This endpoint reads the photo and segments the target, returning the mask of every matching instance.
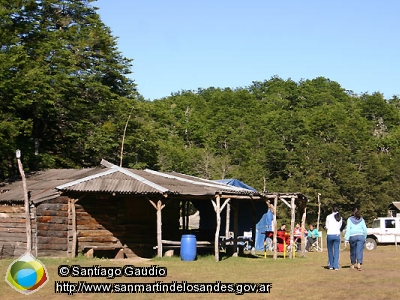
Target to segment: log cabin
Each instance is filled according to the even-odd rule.
[[[233,209],[233,226],[226,224],[238,237],[239,204],[255,207],[253,201],[263,202],[276,212],[276,203],[278,199],[291,201],[292,208],[299,207],[304,211],[308,199],[302,193],[264,193],[174,172],[159,172],[151,170],[140,170],[123,168],[103,160],[100,167],[84,169],[53,169],[35,173],[27,177],[29,212],[24,210],[24,196],[20,181],[15,181],[1,187],[0,200],[0,258],[21,256],[28,248],[27,241],[31,241],[31,253],[38,257],[74,257],[79,253],[91,253],[95,252],[99,255],[110,254],[118,258],[138,256],[150,257],[163,255],[163,245],[179,242],[181,235],[189,230],[187,223],[180,227],[179,219],[182,214],[184,221],[189,213],[185,210],[187,201],[191,201],[201,207],[209,207],[199,212],[206,218],[216,220],[211,235],[203,235],[200,227],[198,233],[198,245],[208,245],[214,248],[216,261],[219,260],[220,236],[225,235],[221,220],[221,213],[229,203]],[[30,218],[30,231],[26,227],[26,215]],[[28,231],[31,236],[27,238]]]

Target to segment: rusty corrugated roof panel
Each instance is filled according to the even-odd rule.
[[[57,189],[66,192],[102,192],[130,194],[170,194],[193,195],[214,195],[217,193],[252,195],[259,193],[253,191],[224,184],[213,181],[174,172],[166,173],[148,170],[125,169],[104,161],[101,163],[109,168],[93,176],[82,178],[64,185],[57,186]]]
[[[105,170],[104,168],[90,168],[86,169],[51,169],[26,175],[26,179],[27,189],[30,194],[30,198],[34,203],[55,198],[59,196],[60,192],[55,189],[56,186],[67,183],[75,179],[96,174]],[[24,200],[22,180],[18,181],[15,181],[0,188],[0,202],[23,202]]]
[[[30,193],[31,199],[35,203],[58,197],[61,193],[76,192],[82,193],[89,192],[127,194],[158,194],[162,195],[169,194],[189,196],[214,196],[216,193],[230,195],[242,195],[251,197],[255,195],[260,195],[258,192],[192,176],[174,172],[165,173],[149,170],[139,170],[122,168],[107,162],[101,163],[107,168],[75,169],[53,169],[37,173],[31,176],[27,176],[27,188]],[[7,201],[23,202],[23,195],[22,182],[18,181],[3,187],[4,193],[0,194],[0,202]]]
[[[172,177],[184,183],[188,183],[198,185],[205,186],[218,189],[220,191],[231,192],[235,192],[235,194],[258,194],[258,192],[244,188],[226,184],[221,182],[218,182],[213,180],[209,180],[193,176],[175,172],[170,172],[162,173],[150,170],[144,170],[154,174],[159,173],[156,175],[163,177]]]

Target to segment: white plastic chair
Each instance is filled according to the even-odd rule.
[[[323,250],[323,238],[322,231],[319,231],[318,234],[318,236],[316,240],[311,246],[311,248],[318,252],[322,252]]]

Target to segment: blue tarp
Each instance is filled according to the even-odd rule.
[[[238,235],[243,236],[245,231],[251,231],[253,224],[253,217],[255,217],[256,228],[255,237],[255,250],[263,250],[264,239],[265,235],[262,232],[272,231],[272,225],[273,215],[264,202],[256,201],[252,202],[246,201],[238,201],[238,208],[239,213],[238,218]],[[193,200],[192,202],[195,207],[200,213],[200,228],[205,235],[208,231],[209,236],[201,238],[213,239],[215,233],[216,223],[215,213],[212,206],[209,202]],[[234,186],[248,189],[255,192],[257,190],[236,179],[225,179],[223,180],[216,180],[214,181],[219,182]],[[225,235],[226,214],[221,214],[221,225],[220,234]],[[231,221],[233,218],[233,212],[231,209]],[[229,231],[233,231],[233,228],[229,228]]]
[[[264,241],[265,235],[263,234],[264,232],[273,231],[272,225],[273,219],[273,214],[268,208],[268,211],[264,214],[256,225],[256,230],[255,249],[258,250],[263,250],[264,246]]]
[[[225,179],[221,180],[217,180],[215,181],[219,182],[233,186],[234,186],[247,189],[254,191],[258,191],[257,190],[240,181],[236,179]]]
[[[256,212],[256,217],[255,250],[263,250],[264,246],[264,240],[265,236],[263,233],[267,231],[272,231],[273,214],[268,208],[265,203],[261,202],[255,202],[254,205]],[[239,211],[239,235],[243,235],[243,231],[248,231],[252,228],[253,208],[250,203],[245,203],[245,205],[241,205]],[[253,191],[257,190],[236,179],[226,179],[222,180],[215,180],[219,182],[234,186],[248,189]]]

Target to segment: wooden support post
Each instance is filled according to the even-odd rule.
[[[70,202],[71,200],[71,208],[72,226],[72,242],[71,253],[73,259],[76,255],[77,241],[77,228],[76,215],[76,211],[75,204],[76,200],[72,199],[69,199]]]
[[[213,201],[213,205],[216,213],[216,227],[214,243],[215,247],[215,258],[216,262],[219,262],[219,235],[221,219],[220,214],[220,196],[218,195],[216,195],[216,199],[215,204]]]
[[[275,261],[277,258],[277,223],[276,219],[277,215],[277,208],[278,194],[274,199],[274,212],[275,212],[273,216],[273,231],[274,229],[273,240],[274,254],[273,256]]]
[[[162,208],[162,204],[161,200],[158,200],[157,203],[157,245],[159,246],[158,249],[158,257],[162,257],[162,218],[161,212]]]
[[[225,236],[227,240],[229,238],[230,224],[230,204],[227,204],[226,209],[226,219]]]
[[[67,253],[68,253],[70,257],[74,257],[72,255],[72,231],[72,224],[71,203],[70,198],[68,198],[67,203],[68,225],[67,241],[68,241]]]
[[[303,209],[303,211],[301,223],[301,250],[303,258],[305,256],[305,252],[306,240],[304,236],[305,223],[306,219],[306,206],[304,206]]]
[[[268,207],[273,214],[275,214],[274,207],[270,202],[271,201],[267,200],[266,203]]]
[[[289,258],[291,259],[293,258],[293,254],[295,250],[294,243],[294,235],[295,217],[295,207],[296,209],[295,202],[295,198],[293,197],[291,197],[291,219],[290,238],[290,244],[291,250],[289,254]]]
[[[239,202],[236,200],[235,199],[234,206],[234,249],[237,249],[237,245],[238,229],[239,211]]]
[[[25,209],[26,231],[27,252],[30,253],[32,252],[32,242],[31,227],[30,212],[30,208],[28,194],[27,190],[25,174],[23,168],[20,158],[21,154],[20,150],[17,150],[16,153],[17,161],[19,169],[20,174],[22,179],[23,191]]]
[[[32,252],[33,252],[35,257],[39,256],[38,255],[38,244],[37,225],[37,214],[36,216],[37,209],[35,205],[31,203],[30,207],[31,221],[32,221],[33,218],[33,222],[31,222],[31,227],[32,241]]]
[[[251,249],[253,256],[255,253],[255,247],[256,229],[256,210],[253,200],[252,203],[253,212],[252,225],[252,234]]]
[[[185,201],[185,210],[186,222],[185,220],[186,228],[186,232],[190,231],[189,230],[189,201]]]
[[[71,258],[72,258],[76,257],[77,249],[77,223],[76,210],[75,203],[80,199],[74,199],[68,198],[68,202],[67,200],[68,206],[68,253]]]
[[[321,205],[320,198],[321,194],[319,192],[318,195],[318,212],[317,227],[317,231],[319,232],[320,217],[321,209]]]
[[[158,257],[162,257],[162,217],[161,212],[162,210],[165,206],[166,205],[161,203],[163,202],[160,200],[157,201],[157,204],[155,204],[152,200],[148,199],[149,201],[152,205],[157,211],[157,255]]]
[[[220,200],[220,196],[216,194],[216,200],[215,202],[211,199],[212,204],[216,213],[216,226],[215,237],[214,241],[215,245],[214,247],[215,249],[215,259],[218,263],[219,259],[219,237],[221,225],[221,217],[220,213],[229,202],[230,198],[226,199],[222,206],[221,207]]]
[[[182,229],[184,233],[186,230],[186,200],[183,200],[182,203],[181,207],[182,219]]]
[[[286,248],[287,250],[286,244],[286,240],[285,238],[283,242],[283,246],[284,260],[286,257]]]

